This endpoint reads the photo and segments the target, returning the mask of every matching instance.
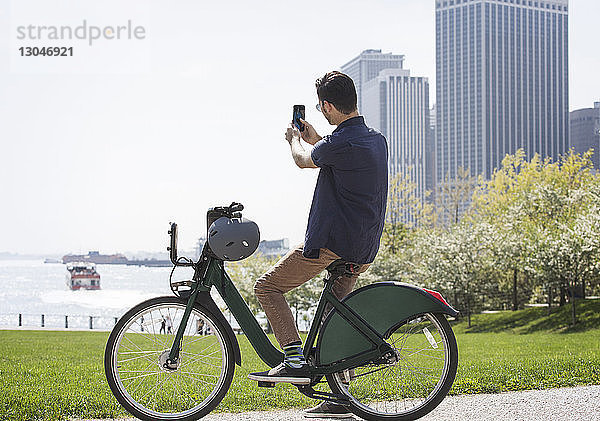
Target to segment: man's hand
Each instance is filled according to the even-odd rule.
[[[295,139],[300,140],[300,132],[294,127],[291,126],[287,128],[285,136],[287,142],[291,145],[293,140]]]
[[[295,127],[291,126],[287,128],[285,136],[286,141],[288,142],[291,148],[292,156],[297,166],[301,168],[317,168],[317,167],[312,160],[310,151],[305,151],[300,141],[301,136],[299,131]],[[307,132],[307,128],[303,131]]]
[[[308,143],[312,145],[316,144],[316,143],[322,139],[322,138],[315,130],[313,126],[304,120],[302,119],[298,119],[305,125],[305,129],[301,132],[302,139]]]

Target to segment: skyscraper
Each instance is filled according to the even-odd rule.
[[[394,68],[403,69],[404,55],[395,55],[391,53],[382,53],[380,49],[369,49],[363,51],[356,57],[341,67],[341,71],[351,77],[354,81],[357,92],[357,103],[359,112],[363,113],[362,98],[362,91],[364,84],[376,77],[381,70]]]
[[[376,129],[386,136],[389,147],[389,171],[390,179],[400,173],[416,185],[416,196],[423,201],[427,186],[426,179],[427,163],[426,159],[427,145],[430,131],[429,114],[429,83],[426,77],[410,77],[410,70],[400,69],[384,69],[374,78],[363,85],[363,112],[367,125]],[[410,219],[411,215],[407,212],[404,219]]]
[[[437,108],[435,104],[429,111],[429,127],[425,150],[425,166],[426,172],[425,176],[426,184],[426,189],[431,192],[435,192],[436,186],[436,150],[435,146],[436,138],[436,126]]]
[[[594,102],[594,108],[589,108],[577,110],[570,113],[570,122],[571,126],[570,141],[570,145],[576,153],[583,153],[591,149],[595,150],[592,159],[595,170],[600,170],[600,102]]]
[[[472,174],[482,174],[488,179],[499,166],[504,156],[522,147],[529,159],[536,153],[556,158],[567,150],[569,142],[568,79],[568,0],[436,0],[437,130],[437,181],[441,182],[446,176],[455,177],[459,167],[469,168]]]

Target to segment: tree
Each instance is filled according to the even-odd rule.
[[[467,317],[469,328],[471,325],[471,316],[475,309],[481,306],[487,291],[491,289],[495,264],[494,257],[490,251],[489,243],[493,240],[493,230],[491,226],[483,223],[473,224],[466,220],[446,230],[431,230],[427,235],[422,237],[422,261],[418,270],[424,286],[430,287],[438,290],[444,295],[448,296],[451,303],[457,307]]]
[[[261,312],[262,308],[254,292],[254,285],[257,279],[267,272],[268,269],[276,263],[279,257],[275,256],[266,256],[260,253],[256,253],[251,256],[243,260],[235,262],[227,262],[226,267],[227,271],[231,278],[235,283],[238,290],[253,313],[256,314]],[[270,325],[268,325],[266,330],[270,331]]]
[[[436,190],[435,199],[436,208],[439,214],[437,219],[443,221],[447,226],[458,223],[461,215],[467,211],[471,204],[472,196],[476,189],[477,183],[477,177],[472,176],[469,168],[459,167],[455,178],[451,178],[449,172],[445,177],[443,181]]]
[[[516,310],[530,298],[534,288],[530,282],[530,276],[523,270],[524,260],[529,254],[524,240],[523,233],[528,228],[524,219],[522,201],[523,191],[531,187],[532,174],[527,171],[532,168],[536,172],[539,168],[539,157],[535,157],[529,167],[524,159],[524,150],[519,150],[513,155],[508,155],[504,158],[501,168],[496,170],[489,181],[485,182],[481,179],[473,195],[473,208],[469,217],[474,224],[481,220],[495,228],[496,240],[489,244],[496,258],[496,263],[498,271],[498,293],[506,292],[506,298],[502,301],[509,302],[512,309]]]
[[[294,312],[297,327],[300,316],[300,312],[305,312],[305,313],[314,307],[320,298],[320,294],[324,287],[322,277],[316,277],[311,280],[292,290],[285,294],[286,300]]]
[[[437,219],[437,215],[434,211],[433,205],[423,200],[419,195],[417,191],[417,185],[406,175],[399,173],[390,180],[388,194],[385,223],[384,229],[382,234],[381,243],[382,248],[389,250],[392,254],[400,251],[404,241],[410,231],[421,226],[430,226],[434,225]],[[428,191],[425,195],[425,198],[429,195]]]

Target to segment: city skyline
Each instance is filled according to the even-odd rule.
[[[206,208],[236,200],[246,205],[245,215],[258,223],[264,238],[290,238],[291,246],[302,241],[317,171],[295,169],[283,136],[294,104],[306,104],[307,118],[323,136],[334,130],[314,108],[317,101],[313,81],[328,70],[337,69],[367,48],[402,54],[412,73],[435,81],[435,10],[434,1],[411,0],[392,2],[333,1],[325,4],[311,0],[293,14],[283,2],[215,4],[181,3],[169,6],[153,0],[127,3],[106,0],[100,10],[92,2],[64,1],[59,8],[54,2],[0,0],[0,27],[8,29],[0,36],[0,142],[0,183],[2,195],[0,251],[55,254],[99,250],[105,253],[132,250],[163,250],[167,242],[166,230],[170,221],[179,222],[181,247],[190,250],[203,233]],[[93,47],[76,46],[76,52],[93,55],[96,70],[70,74],[57,72],[52,63],[71,63],[61,58],[16,58],[16,24],[79,25],[83,19],[100,26],[131,20],[146,29],[146,38],[134,44],[121,41],[119,55],[112,54],[112,44],[97,42]],[[600,5],[592,0],[570,1],[570,109],[588,108],[600,95],[600,80],[595,76],[600,60],[595,51],[595,21]],[[120,68],[118,63],[130,63],[127,49],[135,45],[144,59],[130,68]],[[435,89],[431,89],[430,104],[436,104]],[[345,42],[328,45],[340,36]],[[356,30],[368,24],[369,31]]]

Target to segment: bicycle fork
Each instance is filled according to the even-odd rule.
[[[180,353],[182,342],[187,324],[199,292],[201,291],[199,279],[203,279],[206,275],[208,264],[205,259],[199,270],[194,273],[191,292],[188,298],[187,304],[172,345],[167,359],[163,365],[163,368],[169,370],[176,370],[179,365]],[[204,273],[200,277],[199,273]]]
[[[198,293],[198,289],[196,289],[190,296],[181,321],[178,328],[172,345],[168,357],[164,363],[162,368],[169,370],[175,370],[179,367],[179,362],[181,346],[186,327]]]

